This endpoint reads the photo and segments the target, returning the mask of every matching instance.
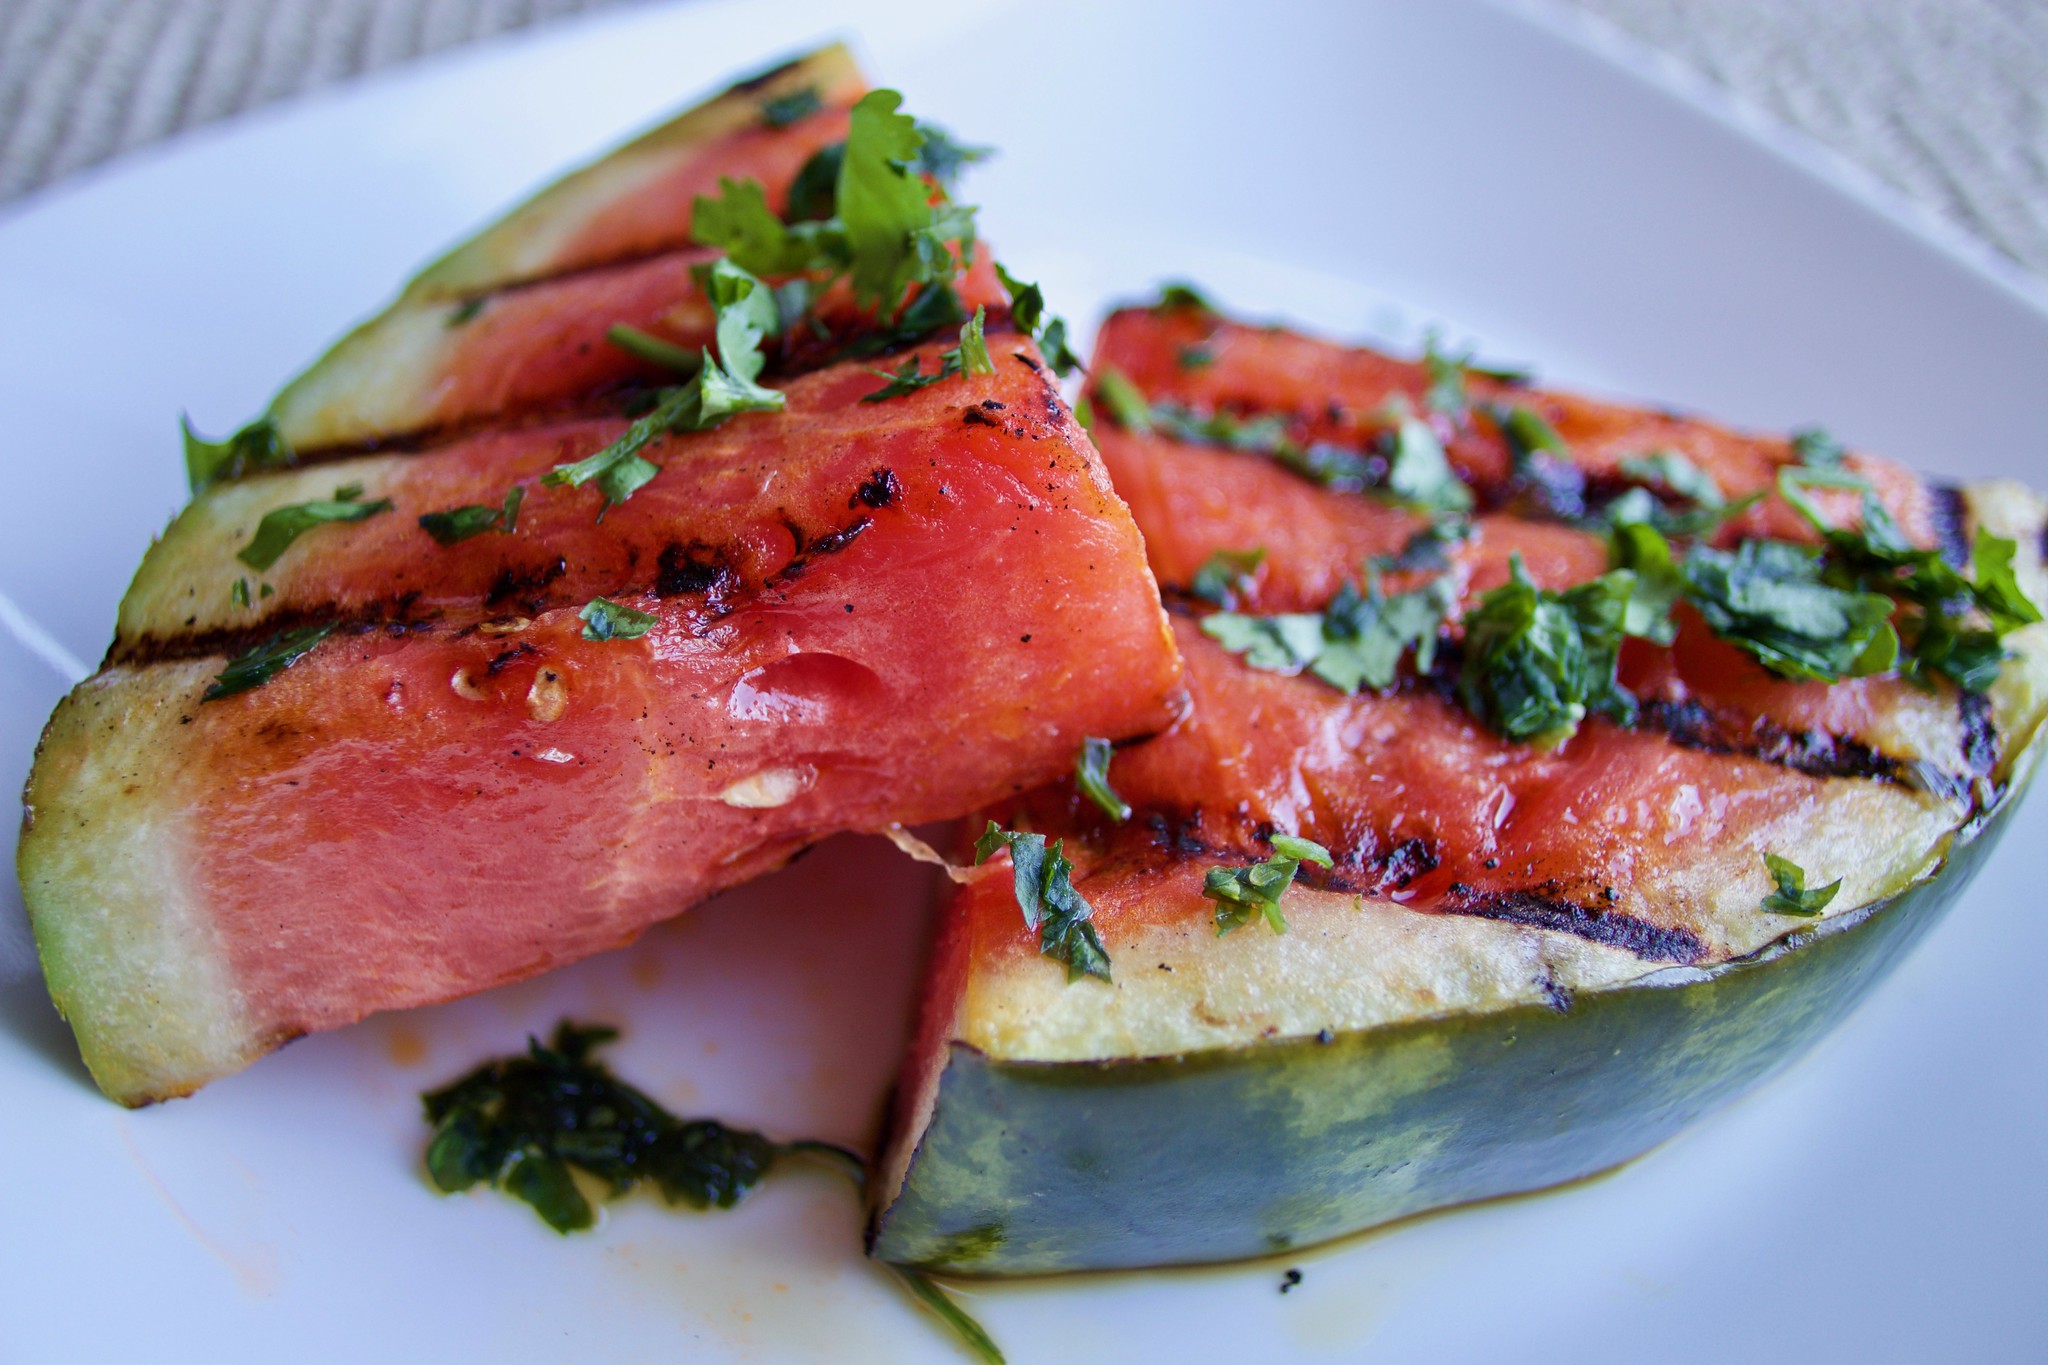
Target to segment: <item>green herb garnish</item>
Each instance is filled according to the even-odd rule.
[[[524,486],[515,484],[508,489],[501,505],[497,507],[475,504],[422,514],[417,523],[442,546],[449,546],[490,531],[511,534],[515,529],[524,494]]]
[[[585,622],[581,638],[593,641],[635,639],[645,635],[657,622],[658,616],[620,605],[600,596],[593,599],[579,611],[578,617]]]
[[[924,139],[912,168],[919,174],[928,177],[949,194],[956,188],[959,177],[966,167],[983,161],[994,155],[994,148],[962,144],[941,126],[921,121],[915,126]]]
[[[1641,482],[1657,486],[1702,508],[1721,508],[1726,501],[1721,489],[1711,474],[1678,452],[1666,449],[1623,458],[1618,462],[1620,472]]]
[[[1806,874],[1800,866],[1775,854],[1766,852],[1762,858],[1776,882],[1776,889],[1762,898],[1762,908],[1772,913],[1803,917],[1818,917],[1838,893],[1842,884],[1840,879],[1826,886],[1808,890],[1806,886]]]
[[[1183,370],[1201,369],[1213,366],[1216,361],[1216,355],[1212,349],[1202,344],[1181,345],[1176,351],[1176,364]]]
[[[681,346],[621,322],[608,327],[605,335],[609,342],[639,359],[684,374],[694,374],[701,363],[701,351]]]
[[[779,129],[787,127],[821,110],[823,106],[819,89],[815,86],[806,86],[790,92],[764,100],[760,107],[763,120],[770,127]]]
[[[279,631],[260,644],[232,659],[202,695],[202,701],[213,701],[263,685],[296,662],[336,630],[338,623],[329,623]]]
[[[198,436],[182,414],[180,420],[188,485],[195,495],[218,483],[239,478],[252,471],[284,468],[295,464],[296,455],[273,420],[266,416],[246,425],[224,441],[212,442]]]
[[[1043,293],[1039,285],[1016,280],[999,262],[994,266],[999,279],[1010,296],[1012,321],[1019,331],[1035,338],[1047,363],[1059,377],[1085,367],[1068,343],[1066,322],[1046,311]]]
[[[1517,554],[1510,559],[1510,581],[1486,594],[1465,616],[1464,660],[1457,688],[1467,710],[1507,738],[1551,749],[1569,738],[1588,714],[1603,714],[1623,725],[1634,721],[1635,701],[1618,683],[1616,669],[1634,578],[1627,570],[1614,571],[1560,593],[1535,588]]]
[[[963,327],[958,344],[939,353],[939,368],[931,374],[922,373],[920,357],[911,354],[894,372],[868,367],[871,372],[889,381],[884,387],[863,396],[861,402],[876,403],[906,395],[962,374],[994,374],[994,366],[987,349],[984,333],[985,309],[978,306],[975,314]]]
[[[1206,872],[1201,895],[1217,902],[1214,917],[1219,937],[1250,923],[1255,915],[1262,915],[1274,934],[1284,933],[1287,927],[1279,901],[1294,880],[1301,862],[1310,862],[1328,869],[1333,861],[1326,848],[1312,841],[1277,833],[1270,839],[1274,852],[1266,861],[1245,867],[1213,867]]]
[[[488,301],[487,296],[477,296],[463,301],[452,308],[444,321],[444,326],[450,329],[460,327],[471,321],[483,311]]]
[[[1165,312],[1185,310],[1213,313],[1218,311],[1213,304],[1199,289],[1187,282],[1169,282],[1161,286],[1159,295],[1152,307],[1155,312]]]
[[[1364,596],[1346,582],[1323,612],[1250,616],[1218,611],[1202,619],[1201,629],[1228,651],[1243,655],[1248,666],[1266,671],[1295,672],[1305,669],[1350,696],[1363,688],[1382,690],[1395,682],[1401,660],[1412,648],[1418,673],[1432,668],[1439,629],[1455,602],[1455,589],[1447,578],[1436,578],[1424,587],[1389,597],[1381,593],[1375,573]]]
[[[903,97],[893,90],[876,90],[863,97],[853,108],[848,141],[836,189],[836,204],[852,260],[850,275],[856,298],[891,314],[910,283],[919,276],[921,264],[914,238],[934,224],[928,185],[912,171],[926,140],[911,116],[898,112]]]
[[[251,602],[248,583],[246,578],[238,578],[231,587],[230,593],[231,605],[246,609],[250,606]]]
[[[1092,922],[1092,908],[1071,885],[1072,863],[1063,855],[1063,839],[1048,847],[1042,834],[1003,830],[992,820],[975,845],[977,866],[1007,847],[1013,863],[1014,893],[1028,929],[1039,931],[1041,954],[1064,964],[1069,984],[1086,975],[1110,982],[1110,959]]]
[[[1131,814],[1131,807],[1121,799],[1109,783],[1108,768],[1114,753],[1113,744],[1107,739],[1090,737],[1085,739],[1076,763],[1075,780],[1078,789],[1113,820],[1120,822],[1127,820]]]
[[[1462,513],[1471,510],[1474,501],[1472,491],[1454,474],[1443,448],[1429,424],[1406,411],[1404,403],[1382,443],[1388,462],[1384,488],[1396,498],[1429,511]]]
[[[1833,468],[1841,465],[1847,452],[1844,446],[1823,429],[1816,427],[1799,430],[1791,436],[1791,446],[1801,465],[1816,469]]]
[[[1233,607],[1241,596],[1249,591],[1257,570],[1264,562],[1267,552],[1262,546],[1246,550],[1219,549],[1211,553],[1191,579],[1188,588],[1190,595],[1224,608]]]
[[[1894,602],[1884,594],[1841,588],[1824,581],[1821,554],[1812,548],[1781,541],[1746,540],[1732,552],[1696,544],[1684,558],[1686,597],[1717,635],[1740,648],[1783,677],[1827,682],[1888,671],[1898,662],[1900,640],[1891,623]]]
[[[360,501],[361,485],[348,485],[336,489],[334,498],[278,507],[265,514],[259,523],[250,543],[237,552],[237,558],[260,572],[269,570],[299,536],[323,524],[357,522],[392,508],[390,499],[367,502]]]

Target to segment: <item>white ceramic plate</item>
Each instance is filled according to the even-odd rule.
[[[907,90],[912,109],[1004,151],[969,182],[991,235],[1080,323],[1165,274],[1202,278],[1233,306],[1401,340],[1430,320],[1561,379],[1775,426],[1812,421],[1936,471],[2048,479],[2048,310],[2028,290],[1793,144],[1768,144],[1664,76],[1634,74],[1554,16],[1474,2],[1131,6],[949,2],[941,7],[706,4],[634,13],[489,47],[191,139],[16,211],[0,228],[0,780],[15,784],[75,661],[97,657],[138,552],[182,500],[174,416],[224,431],[433,251],[570,162],[727,78],[833,33],[851,36],[875,78]],[[959,1360],[957,1351],[858,1258],[852,1201],[825,1175],[778,1180],[737,1213],[698,1217],[628,1200],[593,1235],[561,1240],[502,1197],[435,1198],[420,1175],[417,1093],[569,1013],[624,1023],[619,1069],[685,1111],[865,1144],[901,1038],[924,920],[918,876],[875,841],[845,840],[620,952],[522,987],[305,1041],[188,1101],[129,1115],[93,1093],[34,973],[11,878],[0,898],[0,1359],[322,1361]],[[2048,848],[2048,803],[2038,796],[1950,922],[1838,1033],[1765,1089],[1621,1172],[1577,1189],[1424,1219],[1339,1247],[1253,1267],[973,1289],[973,1306],[1018,1361],[2036,1359],[2048,1325],[2048,1091],[2041,1068],[2048,933],[2033,856]]]

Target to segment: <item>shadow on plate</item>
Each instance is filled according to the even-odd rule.
[[[89,1088],[94,1085],[81,1059],[70,1030],[58,1013],[41,979],[30,977],[0,981],[0,1033],[19,1041],[27,1049]]]

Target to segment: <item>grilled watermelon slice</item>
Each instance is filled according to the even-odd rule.
[[[1117,753],[1108,776],[1134,815],[1119,824],[1066,782],[988,812],[999,823],[1060,840],[1112,964],[1112,981],[1067,983],[1020,920],[1008,859],[969,872],[945,915],[878,1189],[871,1247],[880,1258],[963,1273],[1020,1274],[1227,1260],[1312,1243],[1427,1209],[1570,1181],[1636,1155],[1779,1068],[1838,1020],[1936,919],[1985,854],[2037,764],[2048,683],[2048,625],[2012,630],[1996,681],[1979,693],[1882,674],[1824,684],[1771,675],[1683,608],[1670,646],[1628,640],[1618,671],[1641,705],[1633,725],[1592,718],[1555,748],[1504,740],[1457,700],[1450,625],[1435,670],[1352,696],[1304,672],[1254,668],[1206,634],[1190,584],[1216,551],[1249,552],[1230,591],[1239,612],[1316,612],[1376,554],[1394,592],[1424,575],[1400,565],[1430,516],[1303,477],[1311,448],[1369,454],[1389,422],[1430,411],[1432,367],[1225,319],[1187,304],[1113,315],[1094,359],[1096,436],[1176,611],[1193,706],[1171,732]],[[1543,486],[1597,502],[1649,467],[1623,459],[1656,449],[1682,452],[1731,499],[1769,494],[1713,534],[1814,536],[1773,489],[1795,446],[1626,406],[1527,389],[1472,372],[1466,396],[1538,411],[1562,439]],[[1445,584],[1466,605],[1505,579],[1514,554],[1537,582],[1562,589],[1607,569],[1606,539],[1538,501],[1494,420],[1429,417],[1478,506],[1471,538],[1438,547]],[[2010,484],[1940,491],[1887,462],[1847,457],[1916,544],[1968,543],[1978,527],[2017,541],[2020,584],[2040,602],[2043,500]],[[1326,845],[1333,866],[1301,865],[1279,935],[1254,921],[1221,937],[1205,874],[1266,860],[1280,834]],[[1818,917],[1768,913],[1767,851],[1840,888]]]
[[[949,817],[1052,779],[1088,736],[1161,730],[1183,702],[1178,660],[1135,527],[1029,339],[995,310],[983,329],[989,366],[962,367],[959,326],[907,346],[892,328],[872,363],[786,346],[764,357],[782,410],[742,413],[713,428],[655,435],[630,496],[549,476],[608,448],[676,394],[557,361],[565,316],[587,341],[620,302],[618,270],[660,276],[648,297],[692,298],[694,255],[621,259],[687,242],[688,192],[740,173],[784,184],[859,88],[842,54],[829,53],[712,102],[549,191],[430,270],[396,305],[287,391],[276,412],[288,435],[328,421],[329,444],[204,489],[149,552],[128,593],[106,664],[62,703],[47,728],[28,787],[18,870],[51,991],[106,1093],[129,1105],[184,1094],[302,1033],[515,980],[608,947],[832,833]],[[422,308],[441,333],[447,300],[516,283],[466,326],[513,318],[480,351],[450,340],[437,379],[400,391],[384,383],[420,361],[401,319]],[[308,503],[331,513],[254,567],[260,528]],[[817,111],[765,128],[761,99],[816,88]],[[874,363],[945,377],[882,400]],[[947,286],[968,301],[987,268],[985,252]],[[431,515],[468,508],[464,535],[435,535]],[[448,376],[463,378],[475,400],[451,416]],[[832,334],[830,294],[803,334]],[[671,336],[711,341],[709,313]]]

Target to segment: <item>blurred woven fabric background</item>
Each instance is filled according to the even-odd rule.
[[[1564,0],[1843,155],[2023,266],[2048,276],[2048,0]],[[181,131],[386,66],[512,30],[648,0],[0,0],[0,204]]]

